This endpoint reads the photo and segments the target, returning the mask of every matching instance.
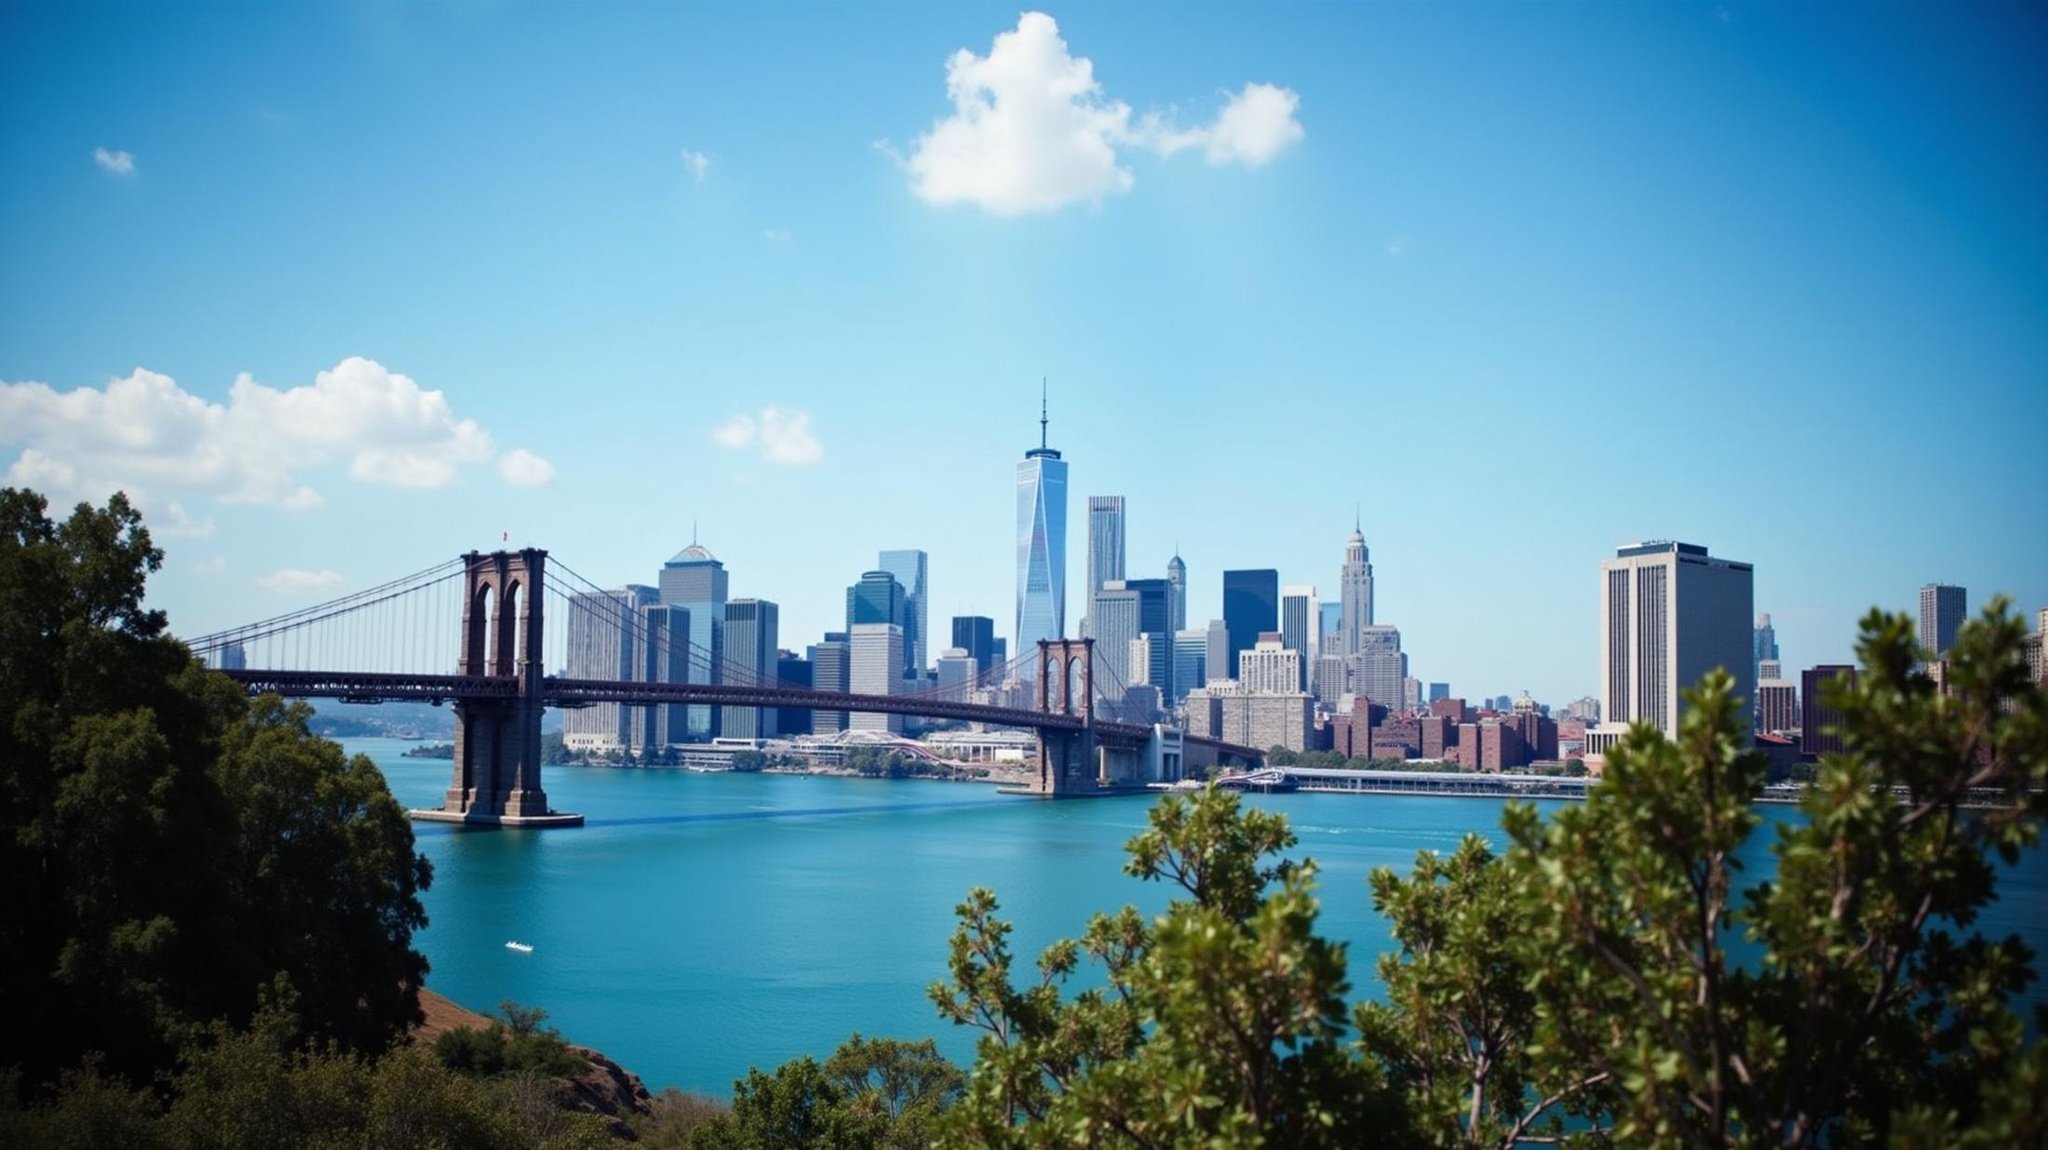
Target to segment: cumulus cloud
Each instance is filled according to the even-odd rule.
[[[111,151],[103,147],[95,147],[92,158],[102,170],[115,175],[125,177],[132,176],[136,171],[135,159],[132,153],[125,151]]]
[[[712,438],[718,445],[735,450],[757,450],[762,458],[769,463],[791,466],[807,466],[821,463],[824,457],[823,447],[810,430],[810,418],[807,412],[767,406],[758,415],[736,414],[712,432]]]
[[[524,448],[508,451],[498,459],[498,465],[501,476],[507,484],[518,487],[540,487],[551,483],[556,473],[555,467],[546,459]]]
[[[331,570],[321,570],[315,571],[291,568],[286,568],[256,577],[252,582],[257,588],[288,596],[303,596],[335,589],[346,581],[342,575]]]
[[[105,385],[59,392],[40,382],[0,383],[0,444],[24,447],[9,477],[86,490],[140,489],[204,495],[223,501],[303,509],[321,504],[322,496],[301,478],[309,470],[345,462],[347,475],[360,482],[415,488],[448,487],[462,467],[487,462],[494,454],[490,437],[474,420],[457,418],[445,396],[366,358],[349,358],[305,385],[278,390],[243,374],[236,377],[225,402],[211,401],[184,390],[170,377],[140,368]]]
[[[697,182],[702,183],[712,163],[712,158],[709,154],[695,151],[686,148],[681,150],[681,158],[686,168]]]
[[[918,137],[902,165],[910,174],[913,194],[933,204],[967,203],[1003,217],[1050,210],[1129,191],[1136,181],[1119,150],[1139,149],[1165,156],[1197,148],[1210,163],[1260,167],[1306,134],[1295,115],[1300,99],[1293,91],[1267,83],[1250,83],[1229,98],[1210,124],[1183,129],[1166,113],[1151,113],[1134,121],[1130,105],[1108,97],[1095,77],[1091,59],[1072,55],[1051,15],[1026,11],[1015,29],[998,34],[985,58],[963,47],[947,63],[947,90],[954,111]]]

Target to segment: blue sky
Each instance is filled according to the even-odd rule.
[[[1039,379],[1050,380],[1053,442],[1072,464],[1070,624],[1079,613],[1086,495],[1124,494],[1133,572],[1160,571],[1177,543],[1191,573],[1191,619],[1218,613],[1223,568],[1269,566],[1331,594],[1356,505],[1373,552],[1381,620],[1401,626],[1415,673],[1475,696],[1530,690],[1554,703],[1596,690],[1597,563],[1622,541],[1671,536],[1750,563],[1790,665],[1842,660],[1869,605],[1907,607],[1931,579],[2048,607],[2048,19],[2032,5],[1063,5],[1031,18],[1012,5],[13,5],[0,22],[0,468],[65,500],[136,489],[170,556],[151,593],[192,634],[377,582],[501,538],[547,548],[599,581],[644,581],[697,530],[745,594],[779,601],[786,647],[838,624],[845,590],[885,547],[931,551],[932,615],[1014,616],[1014,461],[1035,442]]]

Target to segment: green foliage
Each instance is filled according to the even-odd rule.
[[[416,896],[431,878],[403,817],[372,765],[308,734],[306,708],[267,700],[252,705],[233,682],[202,669],[166,630],[163,614],[142,609],[146,578],[163,559],[133,508],[118,494],[102,509],[80,504],[62,524],[49,520],[41,495],[9,488],[0,493],[0,800],[0,887],[11,895],[0,932],[0,1066],[19,1066],[27,1083],[42,1084],[100,1052],[99,1073],[147,1083],[216,1021],[246,1022],[262,989],[281,973],[295,989],[304,1032],[374,1052],[418,1017],[417,988],[426,964],[409,944],[425,917]]]
[[[670,1087],[653,1095],[648,1114],[634,1116],[628,1120],[637,1142],[651,1150],[685,1150],[697,1128],[720,1120],[730,1113],[730,1107],[721,1100],[702,1094],[686,1092]]]
[[[444,1031],[435,1041],[434,1054],[444,1066],[461,1073],[480,1078],[530,1074],[557,1079],[581,1072],[588,1062],[573,1052],[555,1029],[542,1026],[547,1014],[542,1008],[522,1006],[509,1000],[500,1005],[501,1020],[482,1028],[461,1027]]]
[[[770,1075],[751,1069],[746,1079],[737,1081],[729,1113],[691,1116],[688,1146],[695,1150],[902,1150],[931,1145],[937,1118],[959,1093],[964,1076],[940,1055],[931,1039],[916,1043],[885,1039],[865,1039],[856,1033],[821,1066],[809,1056],[786,1063]]]
[[[931,989],[943,1017],[984,1031],[966,1094],[943,1122],[949,1144],[985,1146],[1208,1145],[1349,1146],[1389,1125],[1373,1076],[1344,1048],[1344,948],[1315,935],[1314,866],[1265,860],[1295,843],[1282,817],[1240,809],[1235,795],[1213,789],[1192,797],[1167,796],[1152,811],[1150,829],[1130,842],[1128,873],[1177,886],[1180,896],[1150,925],[1132,909],[1095,917],[1081,940],[1055,943],[1038,960],[1036,979],[1016,985],[1007,935],[992,892],[977,888],[961,906],[949,964],[951,979]],[[1103,985],[1063,995],[1084,954],[1102,967]]]
[[[1992,1088],[2039,1059],[2007,1002],[2033,977],[2019,939],[1988,939],[1970,928],[1994,892],[1993,851],[2011,861],[2037,840],[2048,779],[2048,701],[2024,679],[2019,626],[2000,602],[1964,628],[1951,654],[1946,694],[1919,672],[1911,619],[1874,612],[1863,622],[1860,678],[1832,690],[1847,752],[1824,760],[1803,801],[1805,819],[1778,827],[1776,880],[1741,887],[1739,851],[1759,821],[1750,804],[1765,777],[1762,757],[1742,750],[1743,719],[1724,672],[1693,689],[1676,743],[1639,727],[1609,756],[1606,783],[1546,825],[1521,806],[1508,815],[1515,891],[1528,914],[1519,953],[1537,1000],[1538,1026],[1525,1052],[1538,1075],[1606,1074],[1613,1086],[1611,1128],[1617,1142],[1710,1146],[1767,1141],[1792,1147],[1865,1143],[1932,1129],[1973,1130],[2012,1120],[2018,1091]],[[1728,950],[1738,933],[1762,958],[1738,963]]]

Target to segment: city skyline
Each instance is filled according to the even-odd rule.
[[[1117,6],[1062,5],[1040,21],[994,5],[813,12],[790,22],[747,13],[589,13],[299,7],[270,13],[17,5],[0,36],[0,152],[12,176],[0,214],[0,469],[58,505],[132,488],[169,558],[150,595],[185,635],[293,608],[500,542],[544,547],[601,585],[647,584],[694,537],[728,566],[732,596],[780,604],[782,645],[797,651],[843,625],[841,595],[889,547],[928,553],[929,622],[988,615],[1016,654],[1013,470],[1033,436],[1041,376],[1069,477],[1065,585],[1085,587],[1082,500],[1123,496],[1127,571],[1146,578],[1185,558],[1188,628],[1222,617],[1221,572],[1265,568],[1333,599],[1355,506],[1374,569],[1375,615],[1398,626],[1415,675],[1473,697],[1530,691],[1551,703],[1598,692],[1597,604],[1583,572],[1626,540],[1688,538],[1755,564],[1755,610],[1772,614],[1786,672],[1849,660],[1857,618],[1873,604],[1908,613],[1929,581],[1966,586],[1972,611],[2004,592],[2029,616],[2048,603],[2048,543],[2036,528],[2048,429],[2048,147],[2032,129],[2048,103],[2039,12],[1788,9],[1732,4],[1715,10],[1303,8],[1173,11]],[[949,72],[1033,48],[1030,60],[1092,69],[1087,107],[1119,121],[1106,171],[1034,152],[1028,188],[949,184],[945,162],[978,121],[948,93]],[[1876,462],[1906,435],[1969,448],[1966,463],[1922,470]],[[1045,92],[987,88],[992,111]]]

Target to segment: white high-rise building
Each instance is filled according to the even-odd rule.
[[[1921,648],[1930,653],[1930,658],[1941,659],[1946,657],[1967,614],[1967,593],[1964,587],[1941,584],[1926,584],[1919,589],[1918,641]]]
[[[1745,707],[1754,696],[1753,565],[1711,557],[1703,546],[1667,541],[1652,541],[1619,548],[1614,558],[1602,562],[1602,711],[1608,725],[1647,721],[1675,738],[1685,706],[1680,694],[1718,666],[1735,677],[1735,693]]]
[[[853,625],[849,630],[849,693],[865,695],[890,695],[902,693],[904,680],[902,675],[904,640],[903,629],[895,624],[864,623]],[[902,715],[855,711],[849,715],[848,728],[855,730],[875,730],[901,734],[903,724]]]
[[[656,598],[652,588],[630,584],[617,590],[575,593],[568,598],[565,673],[569,678],[627,681],[637,678],[641,605]],[[564,743],[570,750],[618,753],[634,745],[631,709],[617,703],[599,703],[563,712]]]
[[[1302,652],[1286,647],[1278,632],[1262,634],[1253,648],[1240,652],[1238,680],[1242,691],[1249,695],[1301,694]]]
[[[1366,544],[1361,531],[1356,525],[1347,542],[1344,562],[1340,572],[1341,634],[1341,654],[1348,656],[1359,654],[1361,650],[1360,637],[1363,629],[1374,624],[1373,591],[1373,573]]]
[[[1089,531],[1087,560],[1089,584],[1086,593],[1091,596],[1112,580],[1126,579],[1125,502],[1123,496],[1091,496],[1088,500]]]
[[[1035,644],[1041,640],[1056,640],[1064,637],[1065,611],[1067,464],[1046,443],[1047,420],[1042,397],[1041,447],[1029,451],[1017,467],[1017,571],[1016,652],[1027,657],[1028,674],[1036,674]]]
[[[1396,712],[1402,709],[1406,695],[1405,684],[1408,677],[1407,656],[1402,652],[1400,631],[1395,627],[1374,625],[1360,628],[1351,633],[1351,639],[1357,646],[1357,652],[1349,657],[1349,687],[1355,693]]]
[[[1122,690],[1145,680],[1147,668],[1130,664],[1131,645],[1142,633],[1142,598],[1139,591],[1129,588],[1124,580],[1110,580],[1094,595],[1090,610],[1095,670],[1094,685],[1098,697],[1121,698]]]

